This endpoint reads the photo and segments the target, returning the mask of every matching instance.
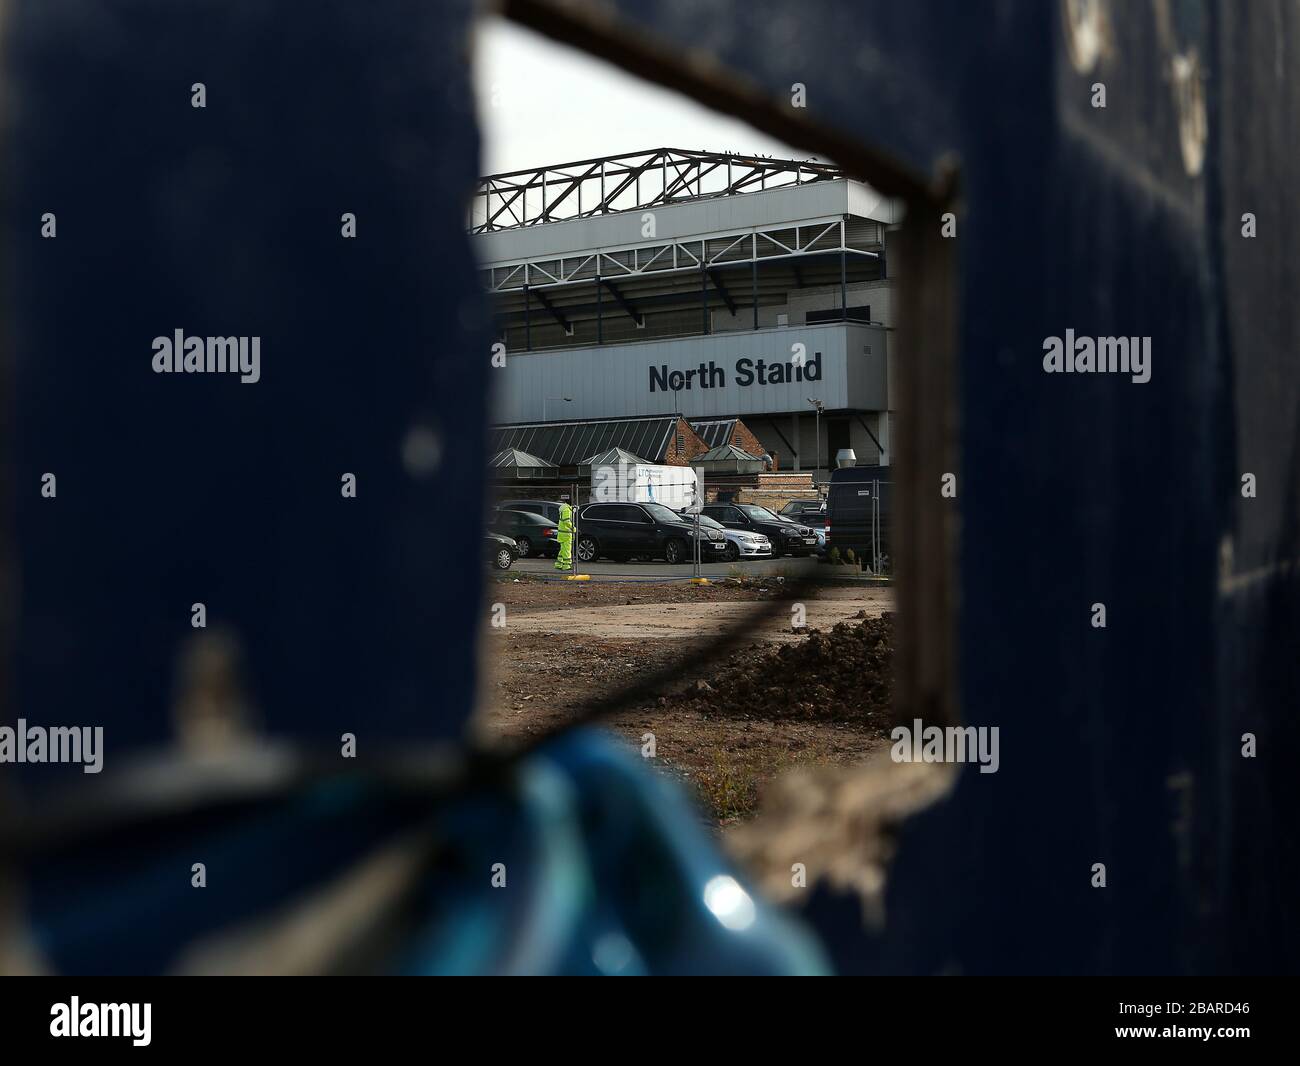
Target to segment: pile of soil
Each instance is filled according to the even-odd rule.
[[[835,625],[828,633],[810,629],[802,642],[763,649],[756,647],[729,657],[708,679],[697,680],[666,700],[673,705],[707,715],[769,719],[793,719],[847,722],[884,731],[891,723],[893,614]]]

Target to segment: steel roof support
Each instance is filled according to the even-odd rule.
[[[611,282],[603,277],[598,280],[611,294],[627,314],[631,317],[638,327],[643,327],[645,323],[644,315],[639,313],[622,292]]]
[[[482,223],[473,224],[471,208],[471,232],[488,232],[545,223],[563,218],[576,218],[712,196],[729,195],[755,188],[779,187],[840,178],[845,175],[837,166],[792,160],[767,159],[731,154],[660,149],[644,152],[585,160],[555,166],[482,177],[474,197],[475,204],[482,198]],[[662,179],[658,191],[643,197],[640,178],[657,165]],[[725,166],[726,180],[724,187],[706,193],[705,178]],[[541,189],[542,207],[540,215],[530,215],[527,194],[535,188]],[[593,207],[582,186],[599,180],[599,198]],[[556,209],[572,197],[577,209],[559,216]],[[634,189],[631,203],[618,203],[629,187]],[[561,187],[553,199],[549,190],[552,185]]]
[[[707,270],[707,272],[714,285],[715,290],[720,295],[732,316],[736,315],[738,309],[734,300],[714,269]]]
[[[542,306],[556,321],[564,331],[566,335],[573,335],[573,327],[559,310],[549,299],[541,289],[532,290]]]

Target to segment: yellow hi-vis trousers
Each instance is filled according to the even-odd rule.
[[[572,569],[572,556],[571,552],[573,536],[572,532],[561,527],[557,535],[559,550],[554,566],[558,570],[567,571]]]

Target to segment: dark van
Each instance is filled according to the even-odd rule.
[[[859,560],[869,567],[877,551],[882,555],[890,556],[890,506],[892,483],[892,472],[889,466],[857,466],[840,468],[831,472],[827,503],[826,550],[838,548],[841,557],[851,548]],[[873,522],[876,529],[876,538],[873,544]]]

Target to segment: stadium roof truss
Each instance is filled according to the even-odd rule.
[[[867,219],[835,217],[763,228],[711,234],[687,239],[650,241],[625,246],[587,250],[571,256],[548,256],[489,266],[482,270],[488,291],[496,293],[594,282],[598,279],[612,283],[622,279],[642,279],[658,275],[701,271],[779,259],[842,254],[878,258],[883,242],[885,224]]]
[[[697,200],[844,178],[841,168],[823,162],[779,159],[748,155],[660,148],[482,177],[470,205],[470,232],[482,233]]]

